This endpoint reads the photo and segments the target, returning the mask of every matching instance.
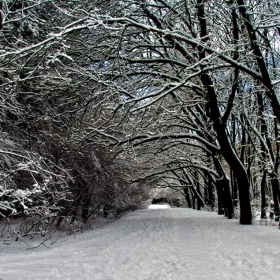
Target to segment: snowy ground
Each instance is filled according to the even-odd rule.
[[[34,279],[39,280],[53,279],[136,280],[141,279],[154,280],[189,280],[196,279],[227,280],[232,279],[236,280],[249,279],[263,280],[280,279],[280,231],[274,222],[262,227],[258,222],[251,226],[240,226],[237,220],[230,220],[212,213],[187,209],[173,208],[157,209],[135,210],[124,217],[103,227],[70,237],[63,242],[59,241],[49,248],[41,246],[37,249],[25,250],[17,244],[0,245],[0,280],[27,279]]]

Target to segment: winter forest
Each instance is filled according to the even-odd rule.
[[[166,201],[171,205],[214,211],[229,218],[238,218],[241,224],[251,224],[255,214],[264,219],[271,210],[276,222],[279,216],[280,105],[280,1],[275,0],[10,0],[1,0],[0,8],[0,218],[7,229],[16,219],[21,221],[18,234],[24,236],[34,233],[49,233],[54,227],[64,230],[83,227],[101,215],[118,217],[123,213],[140,208],[144,200]]]

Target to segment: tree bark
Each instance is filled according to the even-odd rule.
[[[222,121],[217,99],[216,93],[214,88],[214,84],[210,76],[207,72],[201,73],[201,80],[206,92],[210,109],[210,113],[211,119],[213,123],[214,128],[217,134],[217,138],[219,142],[221,149],[221,153],[236,175],[239,189],[240,213],[240,224],[251,224],[252,218],[251,206],[250,197],[250,191],[249,193],[250,186],[246,171],[243,165],[235,153],[231,145],[226,132],[226,123]],[[204,0],[198,0],[197,3],[198,3],[197,8],[200,25],[200,35],[202,40],[206,40],[207,31],[206,26],[206,18],[204,10]],[[205,59],[205,52],[202,48],[198,48],[199,52],[200,59]]]
[[[267,206],[266,199],[265,191],[266,187],[266,180],[267,174],[266,176],[266,171],[264,171],[263,174],[261,182],[261,219],[266,218],[266,210]]]
[[[184,191],[185,197],[189,208],[192,208],[192,203],[190,198],[189,189],[188,187],[187,187],[183,189]]]
[[[262,75],[262,82],[265,87],[267,90],[265,91],[266,95],[270,100],[271,102],[270,103],[273,109],[273,111],[278,120],[279,124],[280,122],[280,104],[278,99],[269,73],[268,68],[265,62],[265,59],[261,50],[260,45],[258,42],[257,34],[250,15],[251,14],[248,10],[246,6],[247,6],[244,0],[237,0],[237,2],[239,6],[239,11],[244,20],[244,23],[246,27],[249,37],[251,44],[252,49],[257,61],[259,68],[260,71]]]
[[[270,174],[272,189],[273,199],[274,203],[274,207],[275,221],[278,221],[279,219],[279,182],[277,174],[275,174],[274,172]]]

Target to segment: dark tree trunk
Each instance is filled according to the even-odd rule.
[[[201,203],[200,204],[202,207],[205,203],[202,198],[201,194],[197,191],[196,184],[196,180],[195,182],[192,180],[191,179],[187,172],[186,173],[185,169],[182,169],[185,179],[189,182],[191,191],[192,191],[193,197],[194,197],[193,200],[197,200],[197,203]],[[193,206],[194,208],[195,210],[195,206]]]
[[[243,165],[244,165],[245,159],[244,161],[245,153],[245,147],[247,142],[246,135],[245,127],[243,125],[242,128],[242,136],[241,141],[240,156],[240,160]],[[240,117],[242,122],[244,123],[244,116],[242,113]]]
[[[217,201],[217,205],[218,207],[217,212],[220,216],[221,215],[225,213],[224,209],[225,201],[223,186],[220,179],[216,179],[216,184]],[[221,179],[224,175],[223,169],[220,162],[216,156],[213,157],[214,164],[218,173],[220,176]]]
[[[83,196],[82,211],[82,217],[84,224],[87,221],[88,217],[89,209],[91,201],[91,194],[87,191],[84,197]]]
[[[259,68],[262,75],[262,82],[266,89],[267,89],[265,93],[269,99],[275,116],[277,117],[279,124],[280,122],[280,104],[276,94],[272,80],[270,76],[268,68],[265,62],[265,59],[261,50],[255,27],[253,26],[251,17],[251,13],[247,11],[247,6],[244,0],[237,0],[239,11],[244,21],[249,37],[251,44],[252,50],[256,58]]]
[[[235,153],[229,141],[226,131],[226,122],[222,120],[217,99],[216,93],[214,88],[214,84],[211,78],[207,72],[205,72],[200,75],[203,86],[204,85],[208,100],[210,111],[211,120],[213,121],[213,125],[215,130],[217,134],[217,138],[220,144],[221,148],[221,153],[225,159],[236,175],[239,189],[240,213],[240,224],[251,224],[252,218],[250,195],[249,191],[250,189],[249,181],[247,176],[246,171],[243,165]],[[198,17],[200,25],[200,37],[204,39],[201,40],[207,40],[206,19],[204,9],[204,5],[205,1],[201,0],[197,0],[197,7]],[[200,59],[205,59],[205,50],[198,47]]]
[[[204,200],[206,205],[209,205],[209,188],[208,183],[207,185],[205,181],[204,188]]]
[[[215,198],[213,189],[214,189],[213,183],[211,179],[209,182],[208,192],[209,190],[208,195],[209,193],[209,205],[211,208],[213,210],[215,206]]]
[[[183,189],[184,191],[185,197],[189,208],[192,208],[192,203],[190,198],[189,189],[188,187],[187,187]]]
[[[217,198],[218,209],[217,210],[218,215],[223,215],[225,213],[224,208],[224,203],[225,199],[224,198],[224,193],[221,181],[216,181]]]
[[[274,207],[275,221],[278,221],[279,219],[279,182],[277,174],[273,173],[271,174],[270,175],[272,188],[272,192],[274,204]]]
[[[237,207],[237,188],[238,188],[237,184],[237,180],[232,169],[233,168],[230,168],[231,186],[231,193],[234,207]],[[236,122],[235,117],[236,116],[232,115],[232,143],[235,148],[236,140]],[[234,33],[237,33],[237,35],[234,36],[236,41],[238,38],[238,30],[237,31],[235,30],[239,28],[236,25],[236,14],[234,8],[233,10],[234,28]],[[238,54],[237,57],[238,59]]]
[[[226,133],[225,124],[221,120],[217,99],[214,88],[213,89],[211,78],[206,74],[202,74],[201,77],[203,83],[207,90],[211,111],[211,116],[214,123],[214,127],[217,134],[217,138],[220,144],[221,148],[221,153],[233,171],[236,176],[237,181],[239,190],[240,212],[240,224],[251,224],[252,217],[250,197],[250,186],[246,171],[243,165],[235,153],[230,143]]]
[[[204,194],[204,198],[205,204],[211,207],[212,210],[215,206],[215,199],[213,190],[213,186],[212,179],[209,173],[205,171],[204,174],[205,179]]]
[[[258,103],[261,122],[261,133],[266,142],[268,150],[267,152],[263,143],[261,143],[261,147],[263,152],[262,154],[264,155],[268,152],[270,154],[271,162],[272,160],[274,164],[273,169],[274,167],[274,172],[270,172],[269,176],[270,176],[272,191],[274,206],[274,210],[275,218],[278,222],[279,216],[279,204],[280,200],[279,183],[278,173],[279,159],[279,147],[277,142],[276,145],[276,156],[274,155],[271,141],[268,134],[268,129],[267,124],[264,117],[264,101],[261,93],[258,93],[257,98],[258,96]],[[277,124],[275,121],[275,137],[277,140],[278,133],[277,128]],[[263,155],[263,160],[265,160],[264,156]]]
[[[238,201],[238,189],[237,180],[236,176],[235,176],[233,171],[231,169],[231,177],[232,193],[232,198],[234,207],[237,207]]]
[[[230,219],[234,218],[233,217],[234,211],[232,199],[230,191],[230,183],[226,176],[224,176],[220,179],[216,180],[217,186],[217,190],[219,190],[220,195],[223,200],[219,204],[219,200],[218,203],[218,207],[218,214],[223,214]]]
[[[280,163],[280,146],[279,141],[276,141],[275,146],[276,144],[276,148],[275,163],[275,169],[274,169],[277,174],[278,174],[279,165]],[[275,139],[279,139],[278,126],[277,120],[275,118],[274,122],[275,138]],[[279,203],[280,201],[280,196],[279,198]]]
[[[190,189],[192,196],[192,206],[194,210],[195,208],[195,200],[197,200],[200,205],[203,206],[204,204],[204,202],[201,195],[197,192],[197,190],[195,186],[195,184],[191,179],[187,172],[182,168],[183,176],[184,177],[182,177],[174,171],[171,172],[177,177],[179,181],[182,185],[186,185],[186,183],[187,183],[189,187],[186,189]],[[187,200],[188,204],[190,203]],[[168,167],[170,167],[169,165]]]
[[[192,194],[192,208],[195,209],[196,209],[196,198],[194,194]]]
[[[238,158],[234,153],[232,150],[230,150],[231,147],[226,148],[228,145],[228,143],[221,141],[221,148],[223,145],[225,149],[223,153],[223,154],[228,163],[231,167],[236,175],[237,183],[239,190],[240,213],[240,223],[243,224],[251,224],[252,218],[251,206],[250,197],[250,187],[248,178],[244,167]]]
[[[202,207],[200,200],[197,200],[197,210],[201,210],[201,205]],[[201,196],[201,193],[199,188],[198,190],[197,190],[200,196]]]
[[[266,180],[267,174],[266,176],[266,171],[264,171],[263,174],[261,182],[261,218],[266,218],[266,210],[267,206],[266,199],[265,191],[266,187]]]
[[[194,173],[194,186],[197,192],[198,196],[198,197],[202,198],[202,195],[200,189],[199,176],[197,170],[195,170]],[[201,210],[202,202],[201,204],[201,199],[197,199],[197,204],[196,206],[197,210]]]
[[[229,218],[227,219],[231,219],[233,218],[234,210],[232,199],[230,191],[230,185],[229,181],[225,176],[222,181],[224,189],[225,203],[225,215]]]

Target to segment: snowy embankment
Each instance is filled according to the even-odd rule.
[[[139,279],[156,280],[168,279],[173,280],[209,279],[214,280],[243,280],[254,279],[263,280],[280,279],[280,232],[274,222],[265,226],[261,226],[257,223],[251,226],[240,226],[237,220],[229,220],[214,213],[184,209],[168,208],[170,209],[149,209],[132,212],[122,218],[103,227],[70,237],[62,243],[59,241],[49,248],[42,246],[36,249],[28,250],[18,248],[13,245],[1,245],[0,264],[0,279],[4,280],[23,279],[45,279],[58,279],[135,280]]]

